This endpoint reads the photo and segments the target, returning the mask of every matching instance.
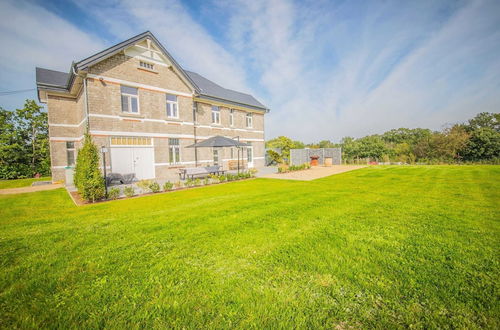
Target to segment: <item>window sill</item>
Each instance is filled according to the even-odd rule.
[[[122,112],[119,116],[119,117],[132,118],[136,118],[141,119],[146,118],[143,115],[130,113],[126,113]]]
[[[152,73],[158,74],[159,72],[157,70],[153,70],[142,67],[137,67],[138,70],[140,70]]]

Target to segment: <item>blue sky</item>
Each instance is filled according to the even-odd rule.
[[[400,1],[267,1],[263,0],[143,1],[90,0],[86,1],[39,1],[1,0],[0,5],[0,38],[2,46],[0,65],[0,92],[35,88],[34,67],[38,66],[68,72],[71,63],[144,31],[151,30],[183,67],[201,74],[225,87],[251,93],[272,110],[266,117],[266,138],[285,135],[308,142],[329,139],[337,141],[344,136],[361,136],[399,127],[426,127],[439,130],[444,124],[464,121],[481,111],[500,112],[500,1]],[[35,91],[0,97],[0,106],[6,109],[21,108],[25,98],[36,98]]]

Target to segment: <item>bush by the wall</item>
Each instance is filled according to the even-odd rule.
[[[127,197],[131,197],[135,195],[135,190],[133,186],[128,186],[123,189],[123,191],[125,196]]]
[[[304,163],[300,165],[280,166],[278,168],[278,173],[285,173],[294,171],[298,171],[308,169],[312,166],[308,163]]]
[[[75,169],[74,180],[75,185],[81,197],[86,200],[94,202],[103,198],[105,194],[104,178],[99,168],[99,154],[97,146],[93,142],[89,134],[85,134],[84,142],[82,147],[78,153]]]
[[[174,185],[169,181],[167,181],[163,186],[164,191],[167,191],[172,190]]]
[[[144,193],[146,193],[150,191],[151,190],[150,187],[153,182],[152,180],[142,180],[138,182],[137,185],[141,190]]]
[[[112,188],[108,191],[108,198],[112,200],[113,200],[117,199],[120,195],[120,189],[116,187]]]
[[[149,186],[149,189],[154,193],[158,193],[160,190],[160,185],[156,182],[153,181]]]

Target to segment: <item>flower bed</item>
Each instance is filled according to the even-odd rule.
[[[299,171],[309,169],[311,168],[311,165],[308,163],[304,163],[300,165],[290,165],[283,164],[278,167],[278,173],[286,173],[295,171]]]
[[[181,181],[173,182],[167,181],[162,186],[157,182],[153,180],[142,180],[132,185],[127,186],[121,189],[120,187],[113,187],[108,190],[108,199],[101,199],[100,202],[111,200],[122,199],[163,192],[167,192],[192,188],[234,181],[249,179],[255,177],[257,170],[251,169],[248,171],[237,174],[211,175],[202,179],[188,179],[183,182]],[[85,202],[76,191],[70,194],[77,205],[91,204],[91,202]]]

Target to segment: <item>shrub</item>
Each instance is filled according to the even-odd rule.
[[[218,183],[220,182],[219,178],[220,177],[214,174],[210,174],[209,177],[211,179],[212,183]]]
[[[150,183],[149,188],[153,193],[158,193],[160,190],[160,185],[156,182],[154,181]]]
[[[218,179],[219,179],[220,182],[223,182],[227,180],[227,176],[225,175],[219,175]]]
[[[207,176],[203,181],[204,186],[205,185],[209,185],[210,184],[210,180]]]
[[[183,184],[181,181],[177,181],[174,185],[175,188],[177,189],[182,188]]]
[[[201,180],[198,178],[196,178],[193,183],[195,187],[196,186],[200,186],[201,184]]]
[[[145,193],[149,191],[150,191],[150,187],[153,182],[150,180],[142,180],[138,182],[137,185],[141,190],[144,194]]]
[[[76,188],[83,199],[94,202],[104,197],[105,193],[104,179],[99,168],[99,154],[97,146],[93,142],[89,134],[85,134],[84,142],[82,147],[79,151],[75,168],[74,181]]]
[[[135,190],[133,186],[128,186],[123,189],[124,196],[125,195],[127,197],[131,197],[135,195]]]
[[[173,184],[169,181],[167,181],[163,186],[164,191],[168,191],[173,189],[174,184]]]
[[[278,173],[284,173],[288,172],[288,167],[289,169],[288,165],[284,164],[280,164],[278,167]]]
[[[108,199],[114,200],[118,198],[120,195],[120,189],[116,187],[112,188],[111,188],[108,193]]]
[[[255,177],[255,176],[258,171],[257,169],[253,168],[252,168],[248,170],[248,174],[251,175],[248,177]]]
[[[188,178],[185,182],[185,185],[188,187],[192,187],[194,185],[194,181],[193,180]]]

